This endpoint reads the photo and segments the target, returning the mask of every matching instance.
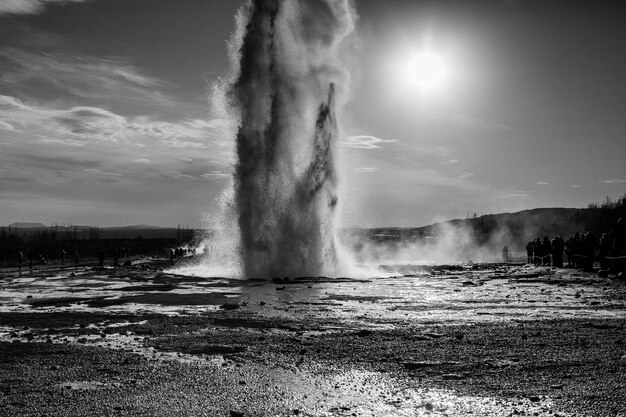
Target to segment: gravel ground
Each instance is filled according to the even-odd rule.
[[[410,275],[367,280],[338,279],[252,280],[201,279],[164,273],[148,267],[66,270],[62,276],[41,272],[22,276],[0,270],[0,416],[102,416],[106,415],[187,416],[391,416],[450,415],[626,416],[626,285],[620,281],[571,270],[492,264],[488,265],[430,267]]]

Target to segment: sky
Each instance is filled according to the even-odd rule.
[[[351,75],[350,96],[342,111],[343,132],[339,140],[338,163],[341,175],[340,222],[343,226],[419,226],[446,219],[543,207],[578,207],[626,194],[626,82],[626,32],[618,3],[526,0],[425,1],[415,0],[355,0],[354,5],[358,18],[355,33],[347,39],[341,56]],[[0,226],[20,221],[107,226],[136,224],[201,226],[204,219],[213,215],[221,195],[232,186],[233,138],[226,133],[227,116],[212,108],[212,87],[231,72],[227,43],[235,27],[235,13],[243,2],[225,0],[0,0]],[[434,57],[436,83],[415,64],[422,56]]]

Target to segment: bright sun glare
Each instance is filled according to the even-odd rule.
[[[409,81],[420,89],[425,91],[435,89],[441,86],[446,77],[447,68],[442,57],[432,52],[419,52],[414,55],[411,60],[407,69],[407,74]]]

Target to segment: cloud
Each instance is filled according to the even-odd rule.
[[[138,68],[119,58],[104,58],[56,52],[48,53],[27,51],[17,48],[6,47],[0,50],[0,83],[6,88],[23,93],[29,91],[36,82],[38,86],[38,96],[42,92],[56,95],[58,99],[67,101],[72,100],[76,103],[95,105],[105,102],[118,108],[134,109],[138,106],[154,109],[169,113],[182,107],[184,103],[178,103],[162,91],[168,84],[158,79],[141,73]]]
[[[124,174],[113,172],[103,171],[99,169],[94,168],[90,168],[88,169],[84,169],[84,172],[95,175],[104,176],[111,176],[118,177],[123,175]]]
[[[354,169],[355,172],[360,173],[370,173],[375,172],[380,170],[378,168],[370,167],[358,167]]]
[[[389,143],[398,142],[398,139],[391,139],[387,140],[378,138],[373,136],[365,135],[357,135],[353,136],[349,136],[342,144],[342,145],[348,148],[359,149],[373,149],[380,148],[379,144],[384,143]]]
[[[207,141],[215,137],[217,128],[222,122],[218,119],[206,121],[197,119],[172,121],[160,121],[147,116],[133,117],[126,117],[102,108],[83,106],[66,109],[58,109],[32,104],[25,103],[15,97],[0,95],[0,123],[9,125],[15,130],[20,128],[29,131],[36,129],[44,130],[48,135],[53,134],[70,135],[75,137],[60,139],[43,139],[43,141],[60,143],[79,146],[77,139],[93,139],[101,141],[132,141],[138,137],[149,137],[159,139],[164,145],[179,148],[205,148]]]
[[[509,193],[511,194],[506,194],[501,197],[501,198],[505,199],[512,198],[521,198],[528,197],[528,194],[522,193]]]
[[[600,183],[609,184],[617,184],[626,183],[626,179],[610,179],[606,180],[602,180],[598,182]]]
[[[547,182],[537,182],[536,185],[549,185],[549,183]]]
[[[50,144],[78,147],[84,147],[86,144],[86,142],[78,140],[66,139],[51,138],[40,136],[39,142],[43,143]]]
[[[202,178],[209,179],[213,179],[230,177],[231,175],[227,173],[225,173],[221,171],[211,171],[209,172],[201,175]]]
[[[126,119],[121,116],[104,109],[89,107],[76,107],[66,110],[54,111],[49,120],[56,122],[67,129],[71,134],[96,136],[105,135],[113,135],[121,130],[126,123]]]
[[[571,185],[568,187],[573,188],[579,188],[582,186],[580,185]]]
[[[56,4],[58,5],[68,3],[77,3],[87,1],[85,0],[2,0],[0,3],[0,15],[5,14],[33,14],[41,12],[48,4]]]
[[[0,120],[0,129],[7,130],[14,130],[14,127],[10,124],[7,122]]]
[[[139,159],[134,159],[133,162],[143,164],[148,164],[152,162],[149,158],[137,158]]]

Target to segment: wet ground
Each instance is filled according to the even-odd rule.
[[[626,416],[626,282],[569,269],[498,264],[422,266],[406,265],[389,267],[391,277],[364,279],[309,278],[258,280],[195,277],[168,272],[166,262],[137,259],[131,266],[99,268],[91,266],[37,269],[20,274],[14,269],[0,270],[0,415],[79,415],[334,416],[466,416],[538,415],[543,416]]]

